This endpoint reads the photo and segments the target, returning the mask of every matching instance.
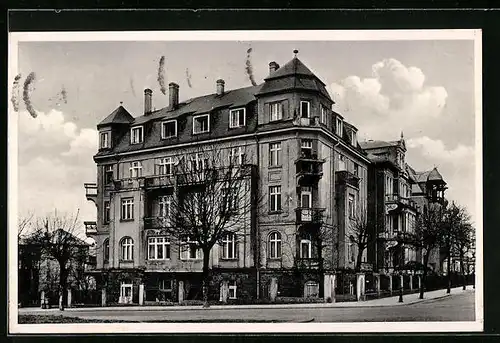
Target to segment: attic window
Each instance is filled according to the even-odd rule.
[[[281,120],[283,117],[283,104],[280,102],[270,103],[270,121],[274,121]]]
[[[103,132],[101,133],[100,134],[100,149],[103,149],[110,148],[110,133],[108,132]]]
[[[337,117],[336,122],[336,133],[337,135],[342,137],[343,135],[343,123],[341,118]]]
[[[300,101],[300,113],[302,118],[309,118],[310,116],[310,102],[308,101]]]
[[[230,110],[229,120],[230,118],[229,127],[232,128],[237,128],[245,126],[246,118],[246,113],[245,108],[238,108],[240,109],[236,109]]]
[[[177,121],[175,120],[168,120],[170,121],[165,121],[161,123],[161,135],[162,139],[172,138],[177,136]]]
[[[203,115],[194,116],[193,119],[193,134],[197,134],[209,132],[210,128],[209,118],[209,114],[205,114]]]
[[[322,105],[321,108],[321,115],[320,120],[321,124],[327,125],[327,120],[328,110],[326,106]]]
[[[357,144],[356,132],[354,130],[352,131],[351,132],[351,142],[353,146],[356,146]]]
[[[137,126],[131,128],[131,144],[135,144],[142,143],[144,138],[143,126]]]

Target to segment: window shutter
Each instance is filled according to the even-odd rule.
[[[282,113],[283,119],[289,119],[289,101],[287,100],[285,100],[281,102]]]
[[[245,121],[245,110],[241,110],[237,113],[239,113],[239,125],[242,126],[245,124],[246,124]]]

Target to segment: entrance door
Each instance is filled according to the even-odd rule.
[[[131,284],[121,284],[120,292],[120,296],[119,303],[129,304],[132,303],[132,295],[133,285]]]
[[[301,203],[302,211],[301,209],[302,214],[301,217],[302,221],[304,221],[308,222],[312,220],[312,191],[311,187],[303,187],[301,191]]]

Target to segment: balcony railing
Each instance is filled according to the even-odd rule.
[[[145,177],[144,184],[145,188],[150,188],[165,187],[174,186],[175,184],[175,176],[173,175],[157,175],[155,176],[149,176]]]
[[[167,228],[171,226],[170,224],[171,220],[170,218],[162,217],[145,217],[144,220],[144,228],[147,229],[158,229]]]
[[[361,271],[373,271],[373,264],[371,263],[365,262],[361,262],[361,263],[360,267]]]
[[[94,221],[86,221],[84,222],[85,230],[85,234],[88,236],[92,236],[97,234],[97,223]]]
[[[96,183],[84,183],[84,185],[86,193],[86,199],[92,201],[96,202],[98,192],[98,188]]]
[[[293,122],[294,125],[297,126],[319,126],[320,120],[319,122],[319,117],[315,116],[310,117],[306,118],[302,117],[296,118]]]
[[[301,224],[305,224],[309,223],[314,224],[319,224],[323,223],[324,211],[326,210],[323,208],[296,208],[297,223]]]
[[[359,188],[359,181],[360,181],[359,177],[352,173],[346,170],[340,170],[342,171],[338,171],[335,173],[336,179],[336,183],[339,184],[346,184],[351,186],[355,188]]]
[[[297,258],[296,260],[296,264],[297,268],[302,269],[318,269],[320,268],[322,263],[322,259],[320,258]]]
[[[385,196],[385,200],[386,204],[398,203],[403,205],[407,207],[416,208],[417,206],[416,202],[410,198],[404,197],[398,194],[388,194]]]

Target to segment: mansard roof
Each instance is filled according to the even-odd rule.
[[[121,105],[117,108],[110,114],[98,124],[98,127],[114,124],[127,124],[131,123],[134,119],[134,117]]]

